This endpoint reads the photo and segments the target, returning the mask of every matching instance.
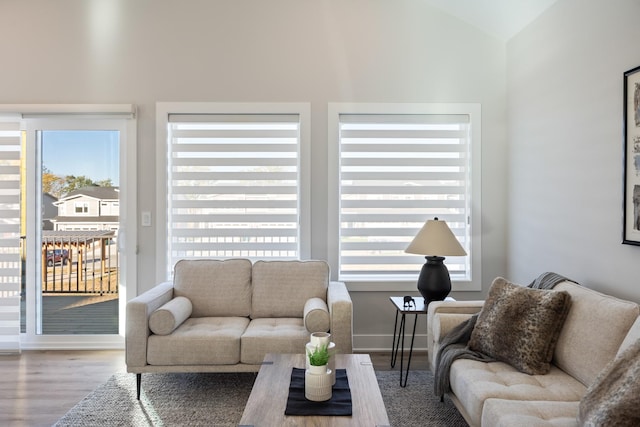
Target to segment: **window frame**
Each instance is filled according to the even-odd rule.
[[[262,115],[298,115],[300,120],[299,173],[298,216],[300,259],[306,259],[310,257],[311,247],[310,238],[311,234],[310,197],[310,103],[228,103],[206,102],[157,102],[156,107],[156,137],[157,141],[156,162],[157,179],[156,215],[156,281],[165,281],[170,279],[167,275],[168,243],[166,238],[168,231],[168,217],[167,212],[168,206],[167,195],[168,154],[170,115],[175,114],[215,114]]]
[[[470,183],[469,251],[470,261],[470,280],[453,280],[452,291],[481,291],[481,285],[481,125],[481,105],[477,103],[328,103],[328,204],[328,231],[327,236],[328,258],[335,280],[344,280],[351,291],[387,291],[410,292],[416,290],[416,284],[421,264],[416,265],[415,279],[385,276],[375,277],[375,273],[363,278],[339,278],[340,252],[340,114],[468,114],[470,119],[471,145]]]

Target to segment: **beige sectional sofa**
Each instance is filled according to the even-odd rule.
[[[331,332],[338,353],[352,353],[352,302],[344,283],[330,281],[328,264],[323,261],[257,261],[253,264],[249,259],[208,260],[182,260],[176,263],[173,281],[160,284],[129,301],[126,307],[126,371],[137,374],[139,398],[141,374],[164,372],[227,372],[258,371],[266,353],[302,353],[311,332]]]
[[[521,372],[504,362],[486,362],[459,358],[453,362],[449,372],[450,388],[449,395],[470,426],[504,427],[509,426],[578,426],[578,411],[581,400],[600,372],[615,358],[640,339],[639,304],[605,295],[569,281],[564,281],[555,285],[554,290],[569,292],[571,299],[570,309],[562,327],[554,350],[550,372],[543,375],[529,375]],[[456,326],[481,310],[484,301],[432,302],[428,308],[428,346],[430,367],[435,370],[436,356],[444,336]]]

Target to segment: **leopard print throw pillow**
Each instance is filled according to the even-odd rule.
[[[632,427],[640,425],[640,413],[639,409],[640,401],[640,340],[638,340],[607,365],[588,389],[579,406],[578,421],[580,426],[588,427],[603,426]]]
[[[570,295],[564,291],[534,289],[517,285],[500,277],[495,279],[470,337],[469,348],[509,364],[520,371],[531,375],[548,373],[556,343],[570,306]]]

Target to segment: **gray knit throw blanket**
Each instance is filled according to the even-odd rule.
[[[477,320],[479,314],[475,314],[471,318],[452,329],[442,340],[441,345],[436,358],[434,377],[434,394],[442,399],[445,393],[450,392],[450,369],[453,362],[457,359],[468,359],[486,362],[496,361],[494,359],[482,353],[468,349],[468,342]],[[560,282],[568,280],[574,282],[559,274],[550,272],[545,272],[539,276],[527,286],[530,288],[541,289],[550,289]]]

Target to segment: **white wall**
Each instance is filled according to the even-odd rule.
[[[580,282],[588,287],[640,302],[640,247],[622,245],[623,147],[622,115],[623,72],[640,65],[640,25],[640,2],[636,0],[561,0],[507,44],[509,177],[508,196],[509,277],[523,283],[541,271],[555,271]]]
[[[505,45],[500,41],[417,0],[241,0],[227,1],[205,0],[4,0],[0,2],[0,50],[4,60],[0,72],[0,103],[135,103],[139,108],[138,135],[138,211],[154,211],[156,204],[155,182],[163,175],[154,169],[155,150],[162,149],[155,140],[155,103],[159,101],[276,102],[311,102],[312,111],[312,258],[327,258],[327,102],[473,102],[482,104],[483,284],[506,271],[505,229],[506,207]],[[390,348],[394,312],[387,296],[400,294],[390,286],[389,292],[353,292],[356,313],[354,327],[356,335],[384,335],[367,346],[385,345]],[[155,285],[155,227],[139,227],[138,292]],[[458,299],[476,299],[486,292],[486,284],[482,292],[456,293]]]

